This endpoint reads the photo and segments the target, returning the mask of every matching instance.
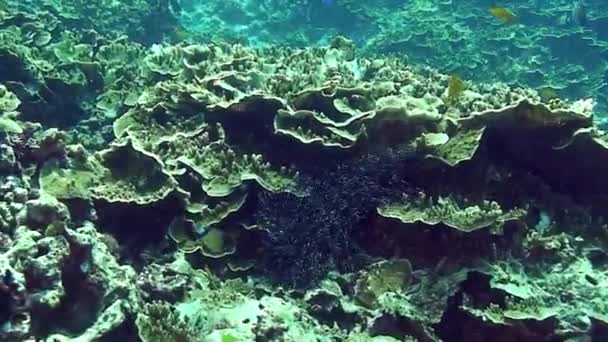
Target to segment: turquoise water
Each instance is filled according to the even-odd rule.
[[[398,54],[407,56],[411,61],[435,67],[446,73],[458,73],[469,79],[488,82],[500,81],[512,84],[520,84],[536,88],[553,87],[562,96],[576,98],[591,96],[597,98],[601,111],[605,113],[607,96],[606,47],[608,36],[605,28],[608,9],[602,1],[585,1],[585,22],[580,24],[573,13],[577,1],[561,0],[548,4],[538,1],[522,1],[498,2],[498,6],[503,6],[511,11],[518,19],[513,25],[505,25],[488,13],[490,1],[261,1],[253,1],[231,6],[193,1],[183,1],[180,21],[188,31],[203,37],[230,37],[254,46],[273,44],[304,46],[324,44],[335,34],[343,34],[356,42],[361,54],[368,55]]]

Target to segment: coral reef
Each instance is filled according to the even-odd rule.
[[[512,25],[504,25],[488,13],[490,3],[482,1],[455,2],[447,1],[432,4],[422,1],[401,2],[392,0],[354,1],[350,0],[320,1],[267,1],[231,1],[227,6],[225,1],[183,1],[183,10],[177,18],[190,34],[190,41],[221,39],[249,44],[255,46],[271,44],[287,44],[300,47],[326,43],[336,33],[344,34],[355,40],[365,54],[371,55],[392,54],[405,54],[413,61],[439,68],[446,73],[457,73],[468,79],[485,82],[501,81],[514,85],[524,85],[538,89],[549,97],[563,97],[576,98],[591,96],[598,98],[600,112],[607,113],[607,70],[606,57],[608,40],[603,28],[608,18],[608,7],[602,1],[589,1],[586,26],[580,27],[571,16],[573,1],[557,0],[549,6],[538,1],[526,1],[504,5],[520,19]]]
[[[95,3],[79,0],[60,1],[56,0],[35,0],[26,2],[14,1],[2,1],[2,9],[10,12],[47,13],[53,16],[73,30],[93,30],[106,35],[127,35],[131,40],[148,45],[171,37],[175,34],[174,29],[177,24],[176,19],[176,13],[179,9],[176,1],[150,0],[137,0],[125,2],[106,0]],[[49,34],[36,34],[32,36],[37,43],[47,41]]]
[[[608,135],[596,125],[597,109],[593,100],[548,97],[535,89],[501,83],[463,82],[458,92],[450,89],[454,79],[429,67],[415,66],[403,57],[371,57],[343,36],[332,37],[324,46],[302,48],[280,47],[250,48],[229,40],[200,44],[184,42],[148,46],[138,26],[157,8],[161,17],[176,10],[177,1],[119,2],[114,7],[91,3],[43,1],[28,13],[3,9],[0,16],[0,251],[0,340],[91,341],[451,341],[503,339],[513,341],[605,340],[607,333],[608,242],[605,205],[608,193]],[[313,27],[321,5],[311,2],[230,2],[200,25],[241,15],[284,5],[272,20],[279,22],[298,12]],[[457,4],[453,17],[424,22],[422,14],[403,27],[420,24],[411,34],[423,37],[446,27],[458,31],[459,26],[449,26],[471,5]],[[358,17],[354,2],[335,1],[322,4]],[[434,12],[418,0],[403,6],[411,10]],[[74,15],[76,9],[103,19],[98,24]],[[380,49],[385,42],[370,38],[368,48]],[[139,5],[138,15],[126,20]],[[370,10],[370,21],[380,15]]]

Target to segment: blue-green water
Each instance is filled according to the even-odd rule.
[[[255,46],[276,44],[302,47],[326,43],[334,34],[343,34],[355,41],[361,54],[372,55],[398,54],[408,56],[411,61],[430,65],[446,73],[458,73],[469,79],[488,82],[498,81],[537,88],[550,87],[556,89],[561,96],[576,98],[591,96],[596,98],[601,112],[606,112],[608,74],[606,70],[608,33],[606,27],[608,8],[603,1],[585,1],[585,23],[580,23],[574,13],[577,2],[568,0],[547,3],[539,1],[521,1],[497,2],[518,17],[514,24],[506,25],[488,13],[491,1],[258,1],[223,3],[183,1],[180,22],[188,31],[206,38],[230,38]]]

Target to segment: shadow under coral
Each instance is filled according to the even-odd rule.
[[[97,225],[101,232],[111,235],[119,243],[121,259],[126,260],[137,269],[144,266],[148,257],[159,257],[163,251],[163,247],[169,248],[172,244],[168,244],[167,229],[172,220],[183,211],[183,203],[172,195],[156,203],[144,206],[135,204],[113,203],[99,201],[94,204],[97,217]]]

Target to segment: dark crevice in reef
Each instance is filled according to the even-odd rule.
[[[173,244],[168,242],[167,230],[172,220],[183,212],[183,202],[172,195],[152,205],[140,206],[135,204],[113,203],[102,201],[96,201],[95,206],[97,221],[100,231],[111,234],[119,243],[121,247],[121,257],[126,261],[132,262],[136,265],[143,263],[145,258],[152,255],[161,256],[164,248],[175,248]]]
[[[121,341],[138,342],[142,342],[137,332],[137,328],[133,318],[129,318],[124,321],[121,325],[102,337],[98,342],[112,342]]]
[[[432,338],[429,338],[427,333],[421,328],[419,324],[408,318],[397,315],[384,314],[374,320],[373,324],[370,328],[370,336],[390,336],[400,340],[404,340],[409,337],[413,337],[420,342],[433,342]]]
[[[366,221],[364,228],[356,232],[355,238],[359,245],[369,255],[386,259],[403,258],[409,259],[415,268],[432,268],[446,258],[454,262],[461,261],[465,264],[480,258],[489,259],[497,257],[497,251],[508,250],[520,243],[521,237],[521,227],[509,224],[505,225],[503,234],[493,234],[487,230],[482,229],[477,231],[466,233],[442,224],[431,226],[420,223],[405,225],[399,221],[385,218],[376,215],[370,220]]]
[[[471,341],[475,342],[490,341],[506,342],[510,341],[533,342],[561,342],[566,339],[562,336],[555,336],[556,327],[556,321],[550,318],[542,321],[530,320],[523,320],[521,325],[504,325],[481,321],[478,317],[473,317],[471,313],[463,310],[462,304],[479,309],[486,309],[491,305],[504,309],[506,305],[507,294],[497,289],[492,289],[490,285],[490,277],[478,272],[469,272],[467,279],[461,284],[458,292],[449,298],[447,308],[443,315],[441,322],[435,325],[435,331],[444,342],[458,342]]]
[[[81,334],[94,323],[102,307],[103,289],[103,284],[97,284],[89,277],[90,253],[90,246],[80,246],[72,243],[70,250],[70,255],[67,256],[61,272],[61,281],[65,291],[65,295],[58,306],[52,309],[35,305],[32,309],[32,330],[34,334],[43,336],[60,331],[72,334]],[[30,284],[30,286],[44,288],[39,284]]]
[[[524,170],[540,178],[551,187],[553,192],[566,194],[578,202],[592,205],[600,198],[605,199],[605,194],[608,189],[608,177],[597,177],[596,174],[608,174],[608,167],[599,161],[585,156],[589,154],[601,153],[601,151],[588,151],[592,148],[598,150],[598,146],[587,146],[581,143],[577,148],[561,149],[555,147],[565,144],[564,143],[571,135],[564,135],[563,131],[575,131],[564,129],[556,134],[548,128],[525,131],[504,130],[494,129],[485,135],[484,143],[492,153],[493,159],[500,158],[504,161],[508,160],[512,169]],[[569,165],[563,165],[564,160],[570,161]],[[585,146],[585,152],[581,147]]]

